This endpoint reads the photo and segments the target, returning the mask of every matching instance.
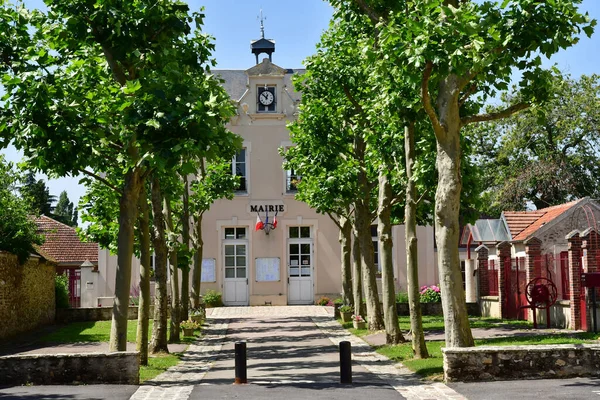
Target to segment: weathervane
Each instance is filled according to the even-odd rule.
[[[261,38],[264,39],[264,20],[266,20],[266,17],[263,16],[263,11],[261,7],[260,12],[260,16],[257,17],[257,19],[260,19],[260,26],[261,34]]]

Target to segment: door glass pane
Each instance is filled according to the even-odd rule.
[[[298,238],[299,236],[299,228],[297,227],[290,227],[289,230],[289,238]]]
[[[290,254],[299,254],[299,245],[297,244],[290,244]]]
[[[233,239],[235,238],[234,233],[234,228],[225,228],[225,239]]]
[[[302,267],[302,276],[306,276],[304,277],[310,276],[310,267],[306,268],[308,267]]]
[[[304,266],[310,265],[310,256],[308,255],[302,255],[301,258],[301,265]]]
[[[301,253],[304,254],[310,254],[310,244],[306,243],[301,245]]]
[[[238,268],[236,269],[237,273],[237,278],[246,278],[246,268],[244,267],[242,268]]]
[[[310,227],[306,226],[307,227],[301,227],[300,230],[300,237],[303,238],[310,238]]]
[[[235,278],[235,269],[233,268],[226,268],[225,271],[225,277],[228,278]]]
[[[299,264],[299,256],[297,255],[291,255],[290,258],[290,265],[293,266],[298,266]]]
[[[236,259],[236,266],[240,267],[245,267],[246,265],[246,257],[244,256],[237,256]]]
[[[234,246],[232,245],[226,245],[225,248],[225,255],[234,255]]]
[[[294,277],[298,277],[299,275],[299,268],[297,267],[290,267],[290,276]]]
[[[240,256],[241,255],[246,255],[246,246],[244,245],[238,245],[236,248],[236,255]]]
[[[228,267],[233,267],[235,264],[235,260],[233,256],[226,256],[225,259],[225,266]]]

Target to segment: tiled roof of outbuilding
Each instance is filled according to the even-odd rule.
[[[503,212],[503,216],[508,226],[514,241],[520,241],[525,240],[532,235],[539,229],[547,223],[553,220],[568,210],[579,202],[581,200],[576,200],[571,202],[534,211],[507,211]]]
[[[76,232],[74,228],[64,224],[46,216],[40,216],[36,221],[39,232],[45,234],[46,240],[40,247],[41,251],[55,260],[60,264],[80,265],[87,260],[94,264],[98,264],[98,244],[82,242]]]

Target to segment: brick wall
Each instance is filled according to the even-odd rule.
[[[0,322],[0,340],[34,329],[39,326],[52,323],[55,316],[55,291],[54,286],[55,266],[36,257],[32,257],[23,265],[19,265],[16,255],[5,252],[0,252]]]

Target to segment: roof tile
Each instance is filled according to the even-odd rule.
[[[98,243],[87,243],[81,241],[74,228],[64,224],[46,216],[41,216],[35,220],[39,232],[45,234],[46,238],[45,242],[40,247],[43,253],[48,255],[61,264],[81,264],[87,260],[97,265],[98,261]]]

